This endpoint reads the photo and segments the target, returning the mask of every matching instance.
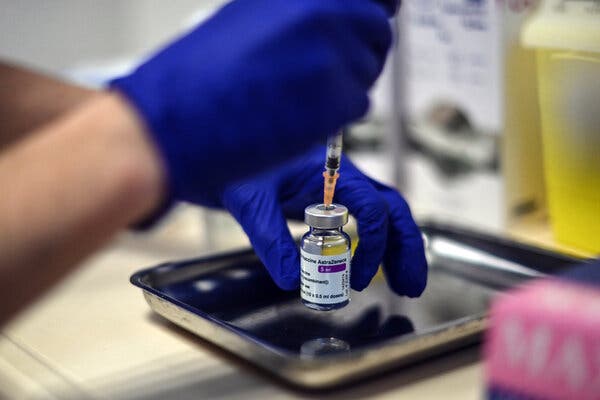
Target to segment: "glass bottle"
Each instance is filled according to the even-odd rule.
[[[334,204],[327,206],[323,204],[316,204],[305,208],[305,223],[311,228],[303,237],[300,244],[301,262],[301,297],[304,304],[312,309],[324,311],[342,308],[349,303],[350,280],[351,241],[349,236],[343,231],[343,227],[348,221],[348,211],[345,206]]]

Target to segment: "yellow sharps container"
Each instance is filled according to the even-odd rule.
[[[553,231],[557,241],[591,252],[600,252],[600,1],[579,1],[553,0],[541,2],[536,13],[525,26],[522,38],[525,46],[536,48],[538,69],[538,90],[541,116],[544,163],[548,202]]]

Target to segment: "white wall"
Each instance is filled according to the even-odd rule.
[[[106,62],[120,58],[131,58],[145,53],[175,34],[199,15],[205,15],[223,1],[215,0],[73,0],[0,0],[0,58],[26,64],[50,72],[58,73],[84,65]]]

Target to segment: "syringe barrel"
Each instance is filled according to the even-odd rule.
[[[334,175],[338,171],[340,167],[342,152],[343,132],[340,131],[338,134],[329,137],[327,143],[327,147],[326,162],[325,167],[327,171],[330,175]]]

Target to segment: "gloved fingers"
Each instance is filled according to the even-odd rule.
[[[395,15],[401,4],[401,0],[374,0],[378,3],[379,3],[384,6],[389,17],[393,17]]]
[[[282,125],[280,130],[292,131],[295,135],[279,135],[272,147],[280,148],[275,155],[290,155],[298,152],[297,140],[292,140],[296,134],[304,139],[303,144],[314,145],[318,140],[310,141],[305,138],[323,138],[339,129],[344,125],[363,116],[369,108],[368,90],[382,70],[390,40],[389,23],[381,6],[366,0],[313,0],[305,2],[303,7],[298,7],[297,30],[306,31],[311,40],[295,41],[295,58],[299,53],[302,57],[300,64],[292,60],[281,70],[296,69],[299,64],[304,74],[308,74],[305,80],[290,80],[286,82],[287,91],[298,94],[284,99],[285,107],[279,107],[276,102],[274,114],[280,117],[269,119],[267,126],[278,125],[278,121],[286,121],[285,116],[301,109],[301,114],[311,116],[302,119],[292,128]],[[264,158],[264,153],[259,148],[256,156],[261,162]],[[320,95],[315,98],[313,94],[318,86]],[[313,85],[306,86],[309,76]],[[305,98],[314,98],[306,103]]]
[[[352,260],[351,281],[351,287],[356,290],[361,291],[365,289],[377,272],[379,265],[382,260],[386,246],[389,216],[387,204],[384,199],[368,180],[361,178],[346,178],[342,175],[335,193],[335,201],[347,206],[350,212],[357,219],[359,242]]]
[[[380,2],[367,1],[361,0],[337,0],[348,14],[350,21],[350,28],[361,42],[374,51],[380,58],[385,56],[391,45],[392,41],[392,34],[390,25],[386,11]]]
[[[420,231],[411,214],[409,206],[403,197],[395,190],[375,181],[371,181],[386,202],[389,209],[389,222],[387,246],[384,257],[384,271],[388,284],[393,291],[400,295],[405,295],[411,297],[417,297],[421,295],[425,288],[427,281],[427,264],[422,236]]]
[[[347,67],[356,81],[360,83],[363,90],[367,91],[372,85],[380,74],[383,68],[386,59],[385,55],[387,51],[377,50],[373,49],[372,45],[364,42],[368,37],[362,37],[356,33],[343,31],[338,34],[344,35],[345,40],[341,41],[346,55],[346,62],[341,64]]]
[[[348,68],[363,85],[365,90],[371,86],[382,69],[391,41],[391,32],[387,16],[382,6],[376,3],[363,0],[329,0],[325,3],[320,0],[319,7],[323,9],[314,18],[307,22],[312,25],[320,38],[316,43],[324,41],[328,43],[328,47],[334,52],[338,62],[338,68]],[[314,47],[319,45],[315,44],[310,51],[315,51]],[[319,58],[327,60],[328,56]]]
[[[332,95],[335,101],[325,106],[328,112],[334,112],[341,117],[340,119],[341,123],[328,133],[333,134],[347,124],[363,117],[369,109],[370,105],[370,100],[368,94],[368,89],[362,81],[356,80],[350,70],[348,72],[339,73],[335,79],[337,83],[334,87],[332,79],[332,87],[333,93],[338,93],[338,96]]]
[[[328,135],[332,134],[348,123],[361,117],[367,112],[370,102],[367,88],[361,81],[357,80],[353,72],[357,67],[349,67],[349,63],[355,62],[355,56],[349,55],[343,49],[343,45],[332,46],[327,43],[311,43],[310,47],[303,48],[313,56],[309,59],[303,61],[303,67],[311,72],[315,77],[312,83],[319,88],[320,96],[307,103],[304,99],[312,96],[313,87],[307,87],[302,81],[292,81],[285,83],[290,88],[296,88],[292,91],[300,93],[306,92],[306,96],[282,99],[280,110],[283,116],[295,110],[302,110],[303,115],[313,116],[299,121],[293,129],[297,134],[323,140]],[[297,141],[279,134],[277,144],[283,154],[298,154]],[[314,140],[309,146],[315,146],[320,141]]]
[[[225,190],[223,197],[223,205],[234,217],[240,224],[249,238],[256,253],[263,263],[276,284],[283,290],[292,290],[299,287],[299,269],[300,261],[297,246],[292,238],[277,198],[276,191],[269,187],[265,187],[259,182],[236,185]]]

